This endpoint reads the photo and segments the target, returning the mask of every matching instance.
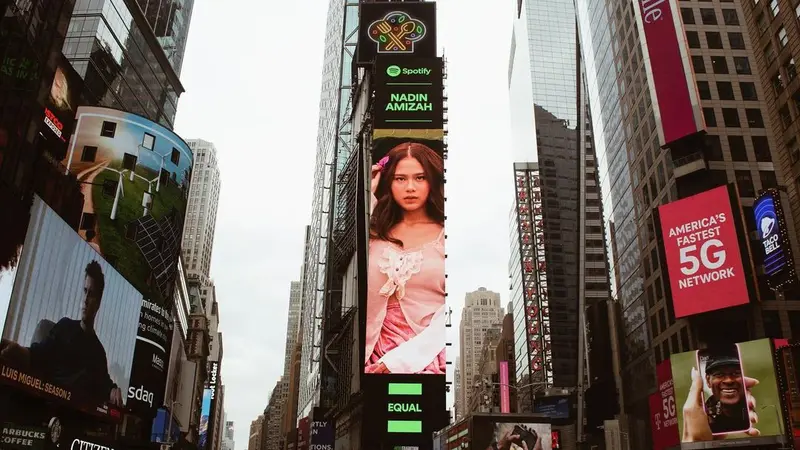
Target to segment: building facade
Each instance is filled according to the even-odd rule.
[[[292,281],[290,287],[289,305],[287,325],[285,351],[284,368],[284,377],[288,378],[291,367],[291,360],[295,345],[298,341],[298,336],[300,323],[302,302],[302,283],[299,281]]]
[[[265,419],[264,415],[260,415],[259,417],[251,422],[250,427],[249,440],[247,450],[262,450],[261,443],[262,445],[262,435],[263,423]]]
[[[475,388],[476,378],[479,372],[483,349],[484,340],[489,330],[500,328],[504,313],[501,304],[500,294],[482,287],[477,290],[466,294],[464,307],[460,324],[459,336],[460,342],[459,371],[460,401],[464,409],[463,418],[470,409],[470,402]]]
[[[218,160],[217,151],[213,143],[199,139],[191,139],[186,142],[194,154],[194,163],[182,241],[182,251],[184,262],[187,267],[187,276],[207,281],[210,276],[210,269],[214,240],[221,185],[221,176]]]

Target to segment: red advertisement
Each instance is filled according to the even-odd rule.
[[[651,426],[654,446],[653,450],[662,450],[671,447],[676,446],[680,444],[676,403],[670,361],[665,359],[657,368],[658,391],[650,396]]]
[[[677,6],[678,0],[637,0],[639,6],[637,17],[644,41],[642,46],[645,51],[644,59],[648,69],[650,89],[657,99],[657,124],[660,122],[664,145],[696,132],[704,127],[702,116],[697,105],[696,88],[692,79],[692,71],[681,54],[688,54]]]
[[[728,187],[722,186],[659,207],[660,221],[675,317],[683,317],[749,303],[749,295]]]
[[[501,413],[510,413],[510,403],[509,380],[509,372],[508,361],[501,361],[499,366],[500,384],[500,401]]]
[[[310,419],[307,417],[305,417],[300,420],[298,424],[297,435],[297,450],[309,450],[310,436]]]

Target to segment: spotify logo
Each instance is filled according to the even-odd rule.
[[[386,74],[391,77],[396,77],[400,75],[401,73],[401,69],[398,65],[394,65],[387,67]]]

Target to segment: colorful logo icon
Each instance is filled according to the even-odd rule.
[[[388,12],[385,17],[374,22],[369,26],[368,31],[370,39],[374,41],[378,47],[378,53],[413,53],[415,43],[420,41],[425,38],[427,31],[425,24],[421,21],[410,16],[408,13],[399,11]]]
[[[401,69],[400,67],[396,65],[392,65],[392,66],[387,67],[386,72],[389,77],[396,77],[400,75],[401,73]]]

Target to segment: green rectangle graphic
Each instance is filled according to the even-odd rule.
[[[388,391],[389,395],[422,395],[422,383],[388,383]]]
[[[422,433],[422,420],[389,420],[387,423],[387,431],[390,433]]]

